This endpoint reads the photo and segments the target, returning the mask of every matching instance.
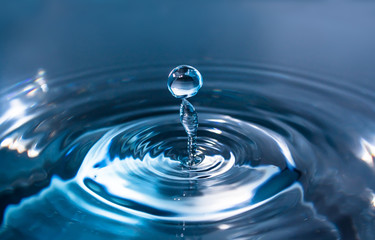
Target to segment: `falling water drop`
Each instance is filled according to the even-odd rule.
[[[180,120],[188,136],[188,142],[187,146],[188,156],[181,159],[182,164],[189,167],[200,162],[203,159],[199,156],[197,156],[197,147],[196,143],[198,124],[198,116],[193,106],[186,98],[196,95],[199,90],[203,84],[203,80],[201,75],[198,70],[190,66],[185,65],[181,65],[173,69],[169,75],[168,80],[168,88],[174,97],[178,98],[182,98],[182,102],[180,108]]]
[[[173,69],[169,75],[168,80],[168,88],[174,97],[179,98],[188,98],[196,95],[199,90],[203,84],[203,80],[201,75],[198,70],[190,66],[186,65],[182,65]]]

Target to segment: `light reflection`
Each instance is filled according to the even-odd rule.
[[[48,88],[45,77],[45,70],[39,70],[33,81],[28,80],[23,84],[28,84],[19,91],[14,95],[8,96],[7,101],[9,102],[9,106],[7,110],[2,115],[0,118],[0,125],[7,121],[13,119],[18,119],[23,118],[26,114],[26,110],[31,107],[35,105],[37,99],[33,100],[21,101],[26,100],[24,96],[28,97],[28,98],[36,96],[38,92],[45,93],[48,91]]]
[[[360,139],[361,147],[362,145],[362,150],[359,157],[360,157],[360,159],[366,163],[371,167],[374,167],[375,148],[375,146],[367,141],[363,139]]]
[[[373,193],[371,193],[372,197],[371,201],[372,207],[374,207],[375,209],[375,194]]]
[[[27,154],[29,158],[34,158],[38,156],[39,156],[40,153],[41,152],[35,149],[32,148],[28,150],[27,153]]]
[[[19,99],[14,99],[9,102],[9,108],[0,118],[0,124],[2,124],[7,121],[11,119],[18,118],[20,118],[24,116],[27,108]]]
[[[41,69],[40,69],[37,74],[34,81],[30,84],[24,88],[24,92],[28,92],[27,95],[28,97],[32,97],[36,95],[39,89],[41,92],[45,93],[48,91],[48,87],[46,83],[45,76],[45,70]]]
[[[2,148],[9,147],[13,142],[13,140],[9,138],[6,138],[1,142],[0,147]]]
[[[219,123],[227,123],[227,121],[223,119],[207,119],[207,121],[209,121]]]
[[[9,150],[13,150],[18,152],[20,154],[27,152],[26,153],[29,158],[34,158],[38,156],[39,156],[40,151],[39,151],[33,147],[28,147],[28,145],[30,145],[31,140],[26,140],[19,138],[21,137],[14,136],[12,137],[8,137],[1,141],[0,145],[0,149],[4,148],[8,148]]]
[[[18,139],[15,139],[12,144],[11,144],[7,147],[11,150],[15,150],[20,154],[26,151],[26,149],[25,145],[21,143]]]
[[[230,225],[226,224],[221,224],[217,227],[221,230],[226,230],[230,228]]]
[[[218,134],[222,134],[222,131],[216,128],[210,128],[212,129],[208,129],[208,131]]]
[[[35,117],[35,114],[28,113],[28,110],[40,104],[42,99],[45,97],[45,93],[48,92],[48,86],[45,77],[46,72],[42,69],[40,69],[34,78],[25,81],[17,85],[18,91],[15,91],[15,94],[8,95],[6,99],[8,105],[0,117],[0,126],[4,128],[1,138],[5,137],[2,141],[0,138],[0,148],[7,148],[10,150],[16,151],[20,154],[27,153],[27,157],[34,158],[39,155],[40,151],[35,148],[35,146],[31,146],[32,139],[26,140],[22,138],[22,134],[20,133],[16,135],[6,136]]]

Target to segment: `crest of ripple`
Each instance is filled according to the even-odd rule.
[[[185,137],[174,136],[173,132],[183,135],[178,121],[170,116],[155,117],[119,126],[111,130],[100,139],[91,149],[86,156],[76,178],[80,186],[99,200],[116,208],[145,217],[169,220],[199,221],[226,218],[246,211],[262,204],[290,186],[298,179],[299,175],[294,169],[294,162],[287,146],[276,133],[236,119],[215,114],[201,114],[202,129],[198,151],[206,157],[201,164],[187,168],[182,165],[178,159],[183,151],[185,144]],[[268,165],[260,165],[251,159],[270,161]],[[216,119],[225,119],[225,124],[217,123]]]

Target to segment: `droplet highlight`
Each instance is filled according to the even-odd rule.
[[[173,69],[170,73],[168,79],[168,88],[174,97],[179,98],[189,98],[197,94],[199,90],[203,84],[203,80],[201,75],[199,71],[193,67],[186,65],[182,65]]]

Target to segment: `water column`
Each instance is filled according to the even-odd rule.
[[[185,65],[181,65],[173,69],[169,75],[168,80],[168,88],[172,95],[177,98],[182,99],[182,102],[180,108],[180,120],[186,132],[188,137],[188,141],[187,148],[188,156],[181,159],[182,164],[186,166],[191,166],[200,162],[201,158],[197,154],[197,146],[196,142],[198,125],[198,116],[193,105],[186,99],[195,95],[196,95],[203,84],[203,80],[201,75],[198,70],[190,66]]]

